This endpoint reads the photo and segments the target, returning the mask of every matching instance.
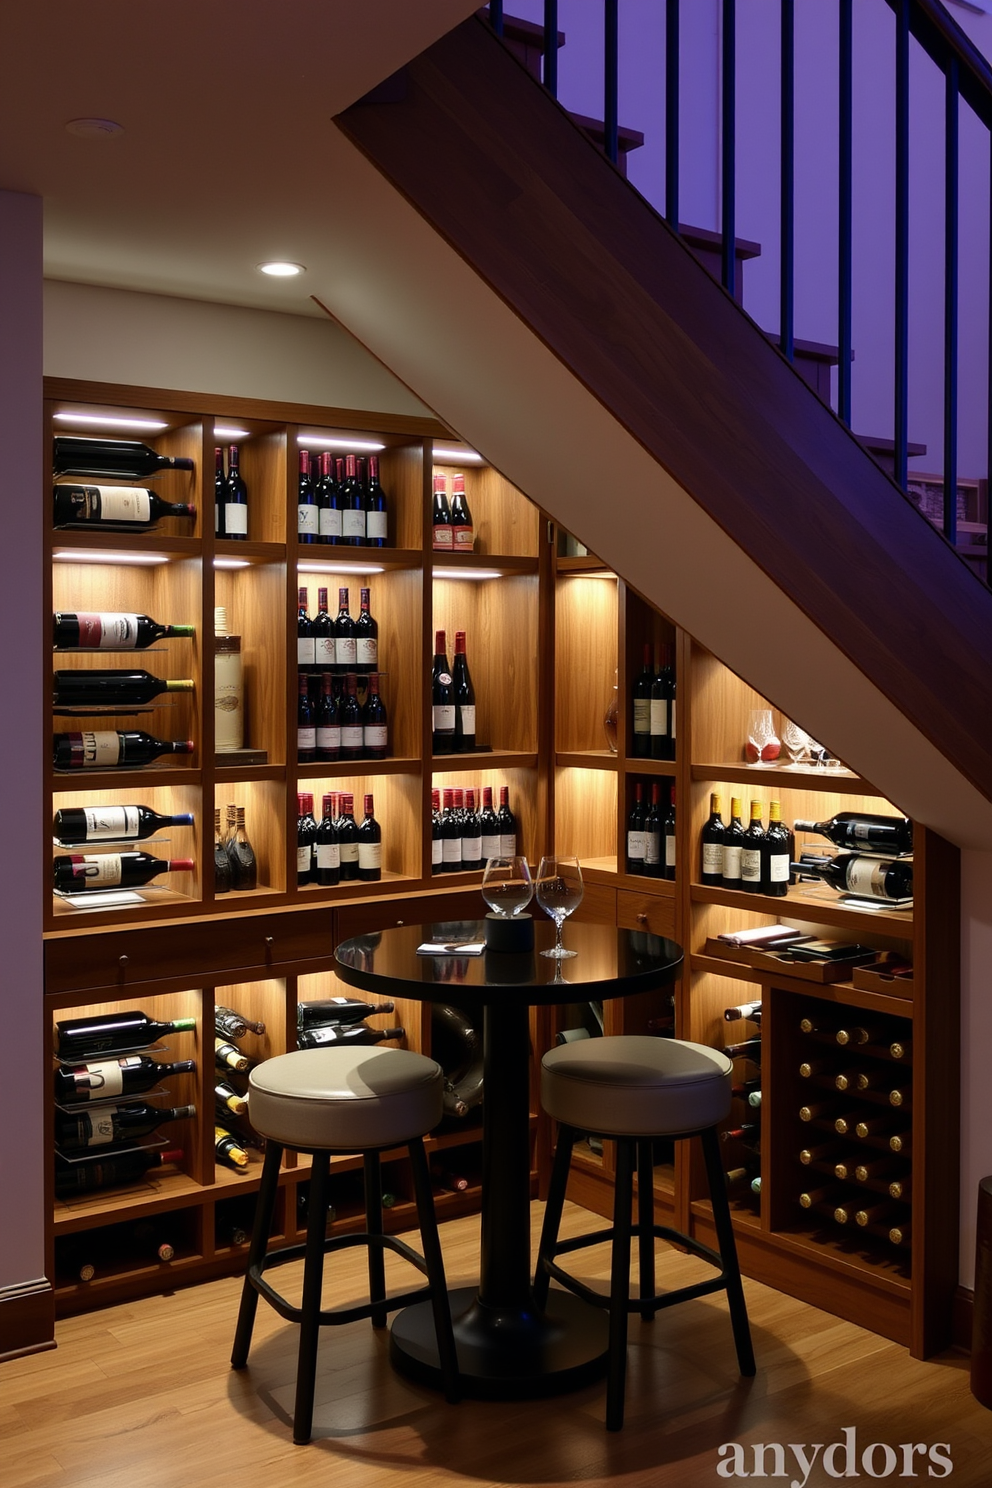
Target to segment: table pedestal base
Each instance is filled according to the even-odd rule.
[[[543,1317],[535,1312],[503,1312],[480,1304],[475,1288],[461,1288],[449,1294],[463,1392],[467,1397],[487,1399],[518,1399],[566,1392],[601,1378],[607,1372],[608,1320],[606,1312],[592,1307],[567,1292],[551,1290]],[[391,1360],[399,1372],[416,1381],[440,1389],[441,1383],[431,1303],[421,1303],[399,1312],[391,1327]]]

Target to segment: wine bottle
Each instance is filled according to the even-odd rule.
[[[645,838],[644,833],[646,813],[643,798],[643,785],[636,781],[634,789],[634,802],[628,817],[626,843],[626,872],[633,874],[644,874]]]
[[[362,713],[363,755],[367,760],[382,760],[388,757],[388,714],[379,692],[379,674],[374,672],[369,674],[367,699]]]
[[[661,807],[661,787],[659,782],[653,781],[651,787],[651,796],[644,822],[644,863],[643,872],[647,877],[662,878],[664,871],[664,824]]]
[[[721,1140],[725,1142],[736,1141],[747,1143],[756,1143],[760,1138],[760,1123],[750,1122],[735,1128],[728,1128],[721,1132]]]
[[[140,767],[151,763],[163,754],[192,754],[195,748],[194,741],[162,741],[141,730],[106,731],[86,731],[55,734],[53,740],[53,763],[56,770],[67,771],[91,768],[104,769]]]
[[[218,1078],[214,1086],[215,1101],[218,1106],[230,1111],[233,1115],[240,1116],[246,1115],[248,1111],[248,1097],[235,1090],[226,1080]]]
[[[769,826],[762,844],[762,892],[775,897],[787,896],[789,884],[790,864],[792,855],[789,830],[781,820],[781,807],[779,801],[769,801]]]
[[[339,714],[341,733],[341,744],[340,757],[342,761],[358,761],[364,756],[364,737],[363,714],[357,698],[357,675],[352,672],[345,676],[344,689],[339,704]]]
[[[345,1045],[373,1045],[389,1040],[405,1038],[405,1030],[401,1027],[386,1029],[373,1029],[361,1022],[355,1024],[343,1025],[330,1024],[297,1030],[298,1048],[315,1048]]]
[[[365,518],[365,541],[367,545],[381,547],[387,545],[388,535],[388,500],[380,482],[378,455],[372,454],[368,460],[368,482],[364,496]]]
[[[76,1065],[58,1067],[54,1073],[54,1092],[56,1102],[63,1105],[87,1101],[142,1094],[152,1089],[160,1079],[170,1075],[196,1071],[195,1060],[160,1063],[146,1055],[132,1055],[107,1060],[89,1061]]]
[[[635,758],[650,758],[651,746],[651,729],[650,725],[651,695],[654,679],[653,656],[651,644],[645,644],[643,648],[643,661],[642,670],[634,682],[632,690],[633,714],[632,745],[632,753]]]
[[[750,1039],[725,1045],[723,1051],[729,1059],[746,1058],[756,1063],[760,1062],[762,1050],[762,1043],[760,1037],[755,1037]]]
[[[662,826],[662,837],[664,848],[664,854],[662,868],[662,876],[668,880],[675,880],[677,871],[676,805],[675,796],[675,786],[673,782],[669,790],[670,800],[669,807]]]
[[[311,462],[309,450],[301,449],[299,453],[299,462],[297,516],[297,541],[301,544],[312,544],[318,542],[319,530],[319,523],[317,499],[311,475]]]
[[[168,872],[190,872],[195,870],[195,861],[188,858],[165,860],[138,851],[123,853],[109,853],[96,856],[78,855],[57,855],[53,861],[53,887],[59,893],[79,893],[104,890],[110,888],[136,888],[148,884],[151,879]]]
[[[354,817],[354,799],[352,793],[342,793],[340,800],[340,814],[336,823],[340,852],[340,872],[342,881],[354,881],[359,879],[359,829]]]
[[[315,881],[315,869],[317,824],[313,816],[313,794],[308,792],[300,792],[297,796],[298,819],[297,824],[297,887],[304,887]]]
[[[249,1158],[238,1138],[221,1126],[217,1125],[214,1129],[215,1139],[215,1156],[217,1160],[236,1171],[243,1171],[249,1166]]]
[[[161,814],[144,805],[62,808],[56,811],[53,820],[53,834],[61,844],[73,845],[97,842],[132,841],[144,840],[166,827],[192,825],[195,819],[191,813]]]
[[[245,1072],[249,1067],[250,1060],[238,1047],[225,1038],[217,1036],[215,1040],[215,1062],[217,1069],[224,1073],[231,1070],[241,1073]]]
[[[465,476],[461,472],[452,475],[452,497],[450,511],[452,534],[452,547],[454,552],[469,553],[474,549],[474,529],[471,514],[465,494]]]
[[[433,550],[451,554],[453,550],[453,526],[447,498],[447,482],[444,473],[435,472],[433,479],[432,540]]]
[[[314,882],[323,887],[336,886],[340,881],[340,852],[334,815],[334,793],[324,793],[322,800],[322,817],[314,839]]]
[[[431,1165],[430,1171],[432,1179],[441,1189],[452,1192],[465,1192],[469,1186],[469,1181],[466,1177],[459,1175],[437,1163]]]
[[[305,586],[298,589],[298,606],[297,629],[298,640],[297,653],[298,671],[307,672],[314,670],[316,662],[314,628],[308,613],[308,590]]]
[[[195,635],[195,627],[191,625],[163,625],[144,614],[116,612],[58,612],[53,615],[53,650],[86,650],[91,649],[121,651],[145,649],[159,639]]]
[[[484,786],[482,792],[482,809],[480,815],[481,841],[481,856],[483,863],[494,857],[501,856],[501,839],[498,819],[493,807],[493,794],[491,786]]]
[[[219,806],[214,813],[215,822],[214,865],[214,894],[218,895],[232,890],[234,885],[232,864],[228,854],[226,837],[222,832]]]
[[[455,809],[453,788],[445,788],[443,792],[443,808],[441,824],[442,854],[442,871],[449,872],[461,871],[462,861],[461,824]]]
[[[443,857],[440,804],[440,793],[438,789],[432,789],[431,832],[431,871],[433,876],[443,871]]]
[[[224,537],[229,540],[248,540],[248,496],[246,484],[239,470],[239,447],[231,444],[228,449],[228,474],[226,483],[224,509]]]
[[[731,819],[725,830],[722,863],[722,882],[725,887],[740,889],[742,885],[742,853],[744,845],[745,832],[742,823],[742,814],[743,804],[741,798],[731,797]]]
[[[798,1196],[798,1201],[801,1207],[808,1210],[821,1205],[834,1205],[845,1195],[845,1190],[837,1183],[824,1185],[801,1192]]]
[[[111,1106],[99,1106],[90,1111],[74,1115],[56,1111],[55,1122],[55,1141],[62,1151],[77,1151],[105,1145],[136,1141],[151,1135],[161,1125],[195,1116],[196,1112],[193,1104],[170,1108],[157,1108],[142,1102]]]
[[[378,670],[378,624],[371,614],[370,607],[370,588],[360,587],[360,611],[358,619],[354,623],[356,646],[356,664],[359,672],[374,672]]]
[[[395,1009],[394,1002],[386,1000],[376,1003],[366,1002],[356,998],[342,996],[299,1004],[297,1010],[297,1026],[303,1030],[333,1024],[343,1026],[361,1022],[368,1017],[392,1013]]]
[[[322,762],[335,762],[340,758],[341,742],[341,733],[338,701],[334,694],[334,679],[330,672],[324,672],[321,681],[321,693],[317,707],[315,724],[316,758]]]
[[[297,763],[313,763],[317,758],[316,722],[313,707],[309,697],[308,674],[301,672],[298,676],[297,727]]]
[[[830,861],[794,863],[790,866],[797,874],[817,876],[840,892],[871,900],[907,902],[913,898],[913,868],[911,862],[867,857],[854,853],[840,853]]]
[[[762,822],[762,802],[752,800],[750,811],[750,823],[744,834],[741,857],[741,881],[740,886],[745,892],[762,893],[762,866],[763,846],[765,833]]]
[[[756,1000],[745,1003],[728,1007],[724,1011],[724,1017],[727,1022],[746,1020],[760,1022],[762,1007],[761,1000]]]
[[[843,1144],[833,1141],[827,1141],[801,1149],[798,1155],[801,1163],[807,1166],[831,1161],[834,1156],[845,1150]]]
[[[77,670],[55,669],[53,681],[53,706],[58,707],[115,707],[124,712],[150,702],[161,694],[193,691],[193,680],[161,679],[144,670]]]
[[[322,674],[336,672],[336,649],[335,623],[329,613],[328,604],[328,588],[318,587],[318,612],[312,622],[314,649],[314,666],[316,671]]]
[[[335,669],[340,676],[355,671],[357,664],[357,628],[349,613],[349,591],[347,587],[339,587],[339,610],[334,623],[335,645]]]
[[[364,495],[358,476],[356,458],[354,454],[347,454],[345,458],[345,473],[344,480],[339,487],[339,498],[342,516],[342,531],[341,544],[349,546],[365,545],[366,537],[366,523]]]
[[[340,502],[340,495],[334,472],[334,458],[330,451],[324,450],[319,457],[319,471],[315,492],[317,505],[318,533],[318,541],[323,544],[339,544],[342,536],[342,514]]]
[[[876,852],[895,856],[913,852],[913,824],[908,818],[861,812],[839,812],[827,821],[796,820],[794,831],[816,833],[840,847],[866,853]]]
[[[382,839],[381,828],[374,815],[374,798],[370,792],[364,795],[364,818],[358,828],[358,878],[362,881],[380,881],[382,876]]]
[[[233,1009],[224,1005],[215,1005],[214,1016],[216,1032],[230,1039],[238,1039],[250,1032],[261,1035],[265,1033],[265,1021],[252,1020]]]
[[[656,759],[675,759],[675,706],[674,675],[669,658],[669,649],[667,645],[662,647],[662,662],[653,679],[650,695],[650,756]]]
[[[700,881],[704,884],[723,885],[723,859],[726,828],[722,818],[722,798],[719,793],[710,793],[710,814],[701,831],[701,866]]]
[[[455,730],[453,748],[455,753],[475,751],[476,742],[476,707],[475,692],[467,662],[466,651],[466,632],[456,630],[453,669],[452,675],[455,705]]]
[[[500,832],[500,857],[514,857],[517,853],[517,820],[509,805],[509,790],[507,786],[500,786],[500,804],[497,818]]]
[[[81,1162],[57,1166],[55,1177],[55,1192],[58,1197],[117,1186],[135,1181],[153,1168],[181,1162],[183,1158],[183,1149],[139,1149],[109,1156],[93,1162]]]
[[[223,537],[225,533],[224,525],[226,493],[226,480],[224,471],[223,448],[218,446],[214,449],[215,461],[215,474],[214,478],[215,500],[215,537]]]
[[[481,821],[477,812],[476,791],[470,788],[466,794],[466,806],[462,824],[461,844],[462,848],[462,868],[467,871],[481,868],[483,863],[482,856],[482,834]]]
[[[56,435],[53,442],[53,469],[55,473],[140,480],[171,470],[194,470],[196,465],[192,458],[160,455],[143,442],[78,436]]]
[[[184,1017],[170,1021],[154,1020],[141,1009],[116,1013],[94,1015],[55,1022],[55,1053],[59,1059],[84,1062],[98,1056],[144,1047],[171,1033],[190,1031],[196,1027],[196,1018]]]
[[[158,519],[165,517],[195,518],[196,510],[192,504],[165,501],[154,492],[143,488],[119,486],[61,485],[54,487],[53,523],[56,528],[100,524],[117,530],[138,531],[151,531]]]
[[[452,752],[455,737],[456,711],[453,682],[446,655],[446,631],[438,630],[435,636],[435,649],[432,678],[432,751],[434,755],[447,754]]]

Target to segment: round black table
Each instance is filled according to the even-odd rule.
[[[462,1003],[483,1009],[484,1077],[480,1286],[451,1292],[452,1315],[464,1392],[478,1398],[524,1398],[577,1388],[606,1372],[607,1315],[565,1291],[551,1291],[545,1312],[539,1313],[533,1304],[530,1234],[529,1006],[614,998],[669,986],[680,976],[683,955],[677,943],[646,933],[583,923],[565,924],[564,945],[578,954],[559,963],[538,953],[554,944],[554,927],[549,920],[535,919],[535,951],[519,954],[486,953],[476,957],[435,957],[416,954],[420,943],[481,941],[484,937],[484,921],[461,921],[394,928],[344,941],[335,952],[337,974],[349,985],[384,997]],[[411,1306],[396,1316],[391,1331],[392,1360],[400,1371],[425,1383],[441,1387],[430,1303]]]

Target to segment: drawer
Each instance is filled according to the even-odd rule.
[[[587,880],[584,884],[583,898],[578,908],[570,918],[579,921],[613,926],[617,924],[617,889],[606,885],[591,882]],[[544,918],[543,914],[535,900],[530,907],[536,918]]]
[[[335,944],[358,935],[372,933],[400,925],[423,924],[447,920],[479,920],[487,913],[488,908],[477,886],[440,893],[400,896],[384,900],[371,900],[339,907],[335,913]]]
[[[282,915],[244,915],[237,918],[189,921],[167,926],[160,923],[143,928],[121,929],[51,940],[45,944],[45,982],[47,993],[103,988],[116,989],[163,980],[185,980],[191,987],[212,974],[277,967],[332,954],[332,911],[324,906]]]
[[[645,930],[671,939],[675,939],[675,903],[674,892],[670,895],[657,895],[625,890],[617,890],[617,922],[620,927],[636,930]]]

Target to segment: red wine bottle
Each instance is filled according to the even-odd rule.
[[[650,695],[650,729],[649,752],[653,759],[675,759],[675,683],[674,672],[669,659],[669,649],[667,645],[662,647],[662,663],[653,680]]]
[[[226,843],[226,851],[231,869],[231,888],[240,891],[254,890],[257,885],[257,862],[253,848],[246,831],[244,807],[235,807],[235,821]]]
[[[325,1025],[298,1030],[297,1041],[299,1048],[316,1048],[351,1044],[358,1045],[373,1045],[388,1040],[405,1038],[405,1029],[401,1027],[386,1029],[372,1029],[362,1022],[348,1025]]]
[[[742,885],[742,856],[745,834],[741,818],[742,810],[742,798],[731,797],[731,819],[726,828],[723,845],[722,866],[722,883],[724,887],[740,889]]]
[[[309,451],[300,449],[299,456],[297,541],[301,544],[312,544],[318,542],[319,530],[319,520],[317,499],[311,475],[311,459]]]
[[[447,498],[447,480],[443,473],[435,472],[433,479],[432,540],[433,550],[450,554],[453,549],[453,526]]]
[[[58,1067],[54,1073],[54,1092],[56,1102],[62,1105],[142,1094],[152,1089],[160,1079],[170,1075],[196,1071],[195,1060],[160,1063],[146,1055],[130,1055],[107,1060],[88,1061],[77,1065]]]
[[[517,820],[509,805],[509,790],[507,786],[500,786],[500,804],[497,818],[500,832],[500,857],[514,857],[517,852]]]
[[[158,519],[165,517],[195,518],[196,508],[192,504],[166,501],[153,491],[144,488],[119,486],[69,485],[55,485],[53,493],[53,521],[56,528],[98,524],[117,530],[150,531]]]
[[[440,792],[436,787],[432,792],[431,829],[431,871],[434,876],[443,871],[443,851],[441,827]]]
[[[339,587],[339,611],[334,621],[335,653],[335,670],[340,675],[345,675],[350,671],[355,671],[357,664],[357,629],[349,610],[349,591],[347,587]]]
[[[141,1149],[122,1153],[93,1162],[80,1162],[69,1165],[60,1165],[56,1168],[55,1193],[60,1197],[89,1191],[114,1187],[136,1181],[151,1169],[167,1164],[180,1163],[183,1157],[182,1149],[149,1150]]]
[[[762,820],[762,802],[752,800],[750,822],[744,834],[741,857],[741,882],[739,887],[747,892],[762,893],[762,867],[763,847],[765,835]]]
[[[195,819],[191,813],[161,814],[144,805],[129,806],[103,806],[80,808],[63,808],[56,811],[53,820],[53,834],[61,844],[74,845],[94,842],[142,840],[167,827],[192,825]]]
[[[237,1092],[226,1080],[217,1078],[214,1086],[215,1104],[237,1116],[247,1115],[248,1110],[248,1097]]]
[[[92,768],[99,769],[129,768],[145,766],[164,754],[193,754],[195,747],[194,741],[162,741],[141,730],[104,732],[88,731],[55,734],[53,741],[53,763],[56,770],[69,771]]]
[[[143,614],[111,612],[58,612],[53,615],[53,650],[91,649],[121,651],[145,649],[157,640],[180,636],[193,636],[196,628],[191,625],[164,625]]]
[[[335,672],[336,652],[335,624],[329,613],[328,604],[328,589],[321,586],[318,590],[318,612],[312,623],[314,648],[314,668],[321,674]]]
[[[297,630],[298,639],[297,658],[299,672],[311,672],[315,666],[315,650],[314,627],[308,613],[308,591],[306,587],[300,587],[298,591],[298,607]]]
[[[117,1052],[146,1046],[171,1033],[189,1031],[196,1028],[196,1018],[184,1017],[170,1021],[161,1021],[150,1018],[142,1009],[58,1021],[55,1025],[55,1052],[59,1059],[83,1061]]]
[[[501,842],[498,818],[493,808],[493,796],[492,787],[484,786],[482,792],[482,809],[480,813],[481,843],[481,856],[483,864],[492,858],[501,856]]]
[[[336,886],[340,881],[340,848],[334,816],[334,794],[328,793],[323,795],[322,806],[322,819],[317,828],[314,845],[315,865],[315,882],[322,887]]]
[[[677,871],[676,805],[674,782],[670,788],[670,802],[662,828],[663,852],[662,876],[668,880],[675,880]]]
[[[302,672],[298,674],[297,729],[297,763],[313,763],[317,758],[316,721],[313,706],[309,698],[308,675]]]
[[[242,1146],[239,1138],[221,1126],[215,1126],[215,1156],[220,1162],[236,1171],[243,1171],[249,1166],[249,1156]]]
[[[228,451],[228,472],[224,496],[224,537],[230,540],[248,540],[248,501],[247,488],[239,468],[239,449],[237,445],[230,445]]]
[[[378,671],[378,625],[370,611],[370,589],[363,586],[360,590],[360,614],[355,622],[356,654],[356,664],[359,671]]]
[[[317,706],[315,723],[316,727],[316,757],[320,762],[335,762],[340,758],[341,742],[341,733],[338,700],[334,693],[334,678],[330,672],[324,672],[321,681],[321,693]]]
[[[452,534],[452,547],[454,552],[469,553],[474,549],[474,530],[471,513],[465,495],[465,475],[460,473],[452,476],[452,500],[450,510]]]
[[[192,458],[160,455],[143,442],[59,435],[53,440],[53,468],[55,473],[140,480],[171,470],[193,470],[196,464]]]
[[[476,744],[476,696],[466,658],[466,632],[456,630],[452,679],[455,704],[455,731],[452,752],[474,752]]]
[[[796,820],[794,831],[815,833],[826,838],[837,846],[867,853],[898,855],[910,853],[913,848],[913,825],[909,818],[862,812],[840,812],[827,821]]]
[[[379,456],[371,454],[368,461],[368,482],[364,497],[366,533],[365,543],[370,546],[385,546],[388,539],[388,499],[381,485],[379,475]]]
[[[357,697],[357,675],[352,672],[346,675],[344,682],[344,690],[339,702],[339,715],[341,730],[341,748],[340,757],[342,761],[357,761],[363,757],[364,747],[364,731],[362,710]]]
[[[644,832],[646,813],[641,782],[636,782],[634,789],[634,802],[628,818],[626,842],[626,872],[633,874],[643,874],[644,870],[645,849]]]
[[[477,799],[475,790],[469,789],[466,794],[466,803],[461,829],[462,866],[464,870],[475,870],[483,867],[482,852],[482,834],[481,821],[477,811]]]
[[[318,541],[323,544],[339,544],[342,536],[342,516],[338,487],[334,471],[334,459],[330,451],[322,451],[319,457],[319,474],[316,486],[316,494],[318,517]]]
[[[645,644],[643,648],[643,663],[641,672],[634,681],[632,692],[633,712],[632,747],[632,755],[637,758],[650,757],[650,706],[652,687],[654,680],[653,656],[651,644]]]
[[[193,680],[161,679],[142,669],[128,671],[95,669],[89,670],[56,669],[53,680],[53,706],[58,707],[116,707],[123,711],[146,704],[164,693],[191,692],[194,688]]]
[[[313,795],[309,792],[300,792],[297,796],[298,819],[297,824],[297,887],[304,887],[314,881],[315,859],[315,842],[317,831],[317,825],[313,816]]]
[[[77,1151],[112,1144],[135,1141],[151,1135],[160,1126],[170,1122],[195,1116],[196,1112],[193,1104],[170,1108],[157,1108],[140,1102],[124,1105],[96,1107],[92,1110],[73,1115],[57,1111],[55,1119],[55,1140],[62,1151]]]
[[[335,824],[338,837],[340,856],[340,875],[342,881],[354,881],[359,879],[359,829],[354,817],[354,799],[352,793],[342,793],[340,797],[340,814]]]
[[[455,738],[456,710],[453,682],[446,655],[446,632],[438,629],[435,636],[435,650],[432,677],[432,752],[436,755],[452,753]]]
[[[125,853],[109,853],[96,856],[72,855],[58,855],[53,862],[53,882],[55,890],[62,893],[78,893],[104,890],[110,888],[133,888],[143,886],[162,873],[195,871],[195,861],[189,858],[162,860],[140,851]]]
[[[722,817],[722,798],[719,793],[710,793],[710,814],[701,831],[701,868],[700,883],[720,886],[723,882],[723,853],[726,830]]]
[[[308,1029],[330,1025],[345,1026],[358,1023],[371,1016],[392,1013],[395,1009],[394,1003],[386,999],[376,1004],[349,997],[336,997],[297,1005],[297,1024],[300,1029]]]
[[[664,875],[664,824],[661,806],[661,782],[653,781],[651,787],[651,797],[644,821],[644,865],[642,871],[647,876],[658,878]]]
[[[911,862],[873,858],[854,853],[841,853],[830,861],[793,863],[791,867],[797,874],[818,876],[840,892],[880,901],[904,901],[913,898],[913,867]]]
[[[379,693],[379,674],[372,672],[368,678],[368,693],[366,703],[362,712],[363,754],[367,760],[382,760],[388,757],[388,718],[387,711]]]
[[[215,1068],[223,1073],[232,1070],[242,1074],[248,1070],[250,1062],[242,1050],[229,1040],[221,1036],[215,1036]]]
[[[441,872],[457,872],[461,870],[462,862],[461,823],[455,807],[455,794],[452,788],[444,788],[442,797],[443,807],[440,826],[442,847],[442,855]]]
[[[345,479],[341,492],[342,516],[342,544],[352,546],[364,545],[366,540],[366,526],[364,494],[358,475],[356,456],[348,453],[345,457]]]
[[[372,794],[366,794],[364,798],[364,817],[358,829],[358,878],[362,881],[380,881],[382,876],[381,866],[382,854],[381,844],[382,840],[381,828],[374,815],[374,799]]]
[[[215,537],[221,537],[225,535],[224,525],[226,493],[226,482],[224,470],[223,449],[218,445],[214,450],[215,458],[215,474],[214,479],[215,501]]]

